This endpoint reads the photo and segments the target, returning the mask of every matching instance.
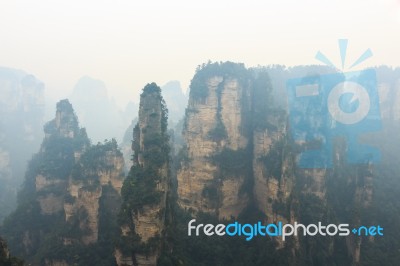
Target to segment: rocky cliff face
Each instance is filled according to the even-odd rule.
[[[132,133],[134,128],[138,121],[137,118],[136,118],[131,121],[131,123],[128,128],[127,128],[122,141],[119,145],[120,148],[124,158],[125,164],[125,170],[126,174],[128,173],[133,164],[132,159]]]
[[[181,85],[179,81],[169,81],[161,87],[162,95],[168,107],[168,123],[170,128],[177,124],[184,116],[185,112],[185,108],[187,104],[188,98],[182,91]]]
[[[346,144],[341,139],[335,140],[334,167],[330,169],[300,169],[296,167],[296,158],[305,143],[294,143],[288,134],[287,113],[271,101],[271,87],[268,75],[264,70],[248,70],[242,65],[228,62],[202,65],[193,77],[183,133],[185,144],[174,159],[180,167],[169,169],[169,140],[167,132],[167,111],[159,87],[153,83],[144,88],[141,98],[138,121],[131,129],[125,144],[132,142],[132,151],[124,154],[125,158],[134,158],[126,181],[123,176],[124,166],[123,157],[114,140],[92,146],[84,130],[80,128],[71,105],[65,100],[57,104],[56,118],[45,125],[45,138],[38,154],[34,156],[28,170],[18,209],[7,221],[2,229],[10,239],[10,247],[33,265],[157,265],[191,265],[195,264],[216,265],[247,264],[278,265],[373,265],[375,255],[382,259],[381,246],[390,249],[392,238],[359,237],[354,235],[346,237],[314,237],[292,236],[284,242],[278,237],[260,237],[249,242],[240,237],[188,237],[186,224],[193,216],[200,222],[218,223],[233,220],[249,222],[288,223],[348,223],[352,226],[380,224],[379,215],[396,219],[392,214],[398,212],[395,201],[381,199],[395,198],[398,172],[386,166],[378,169],[369,164],[349,165],[345,161]],[[399,140],[398,133],[398,111],[393,103],[398,101],[398,79],[380,83],[383,122],[391,125],[388,131],[382,133],[390,142],[382,141],[383,137],[376,137],[377,143],[386,143],[384,152],[392,152],[390,163],[396,162]],[[0,166],[7,175],[8,154],[0,151]],[[398,223],[382,219],[383,224],[395,235]],[[170,170],[177,171],[177,179],[170,180]],[[398,253],[396,249],[391,251],[395,262]],[[391,202],[385,208],[381,208],[381,202]],[[376,185],[377,176],[382,184]]]
[[[66,222],[73,224],[78,218],[79,222],[79,228],[87,233],[79,239],[86,245],[97,242],[99,233],[100,212],[107,210],[102,210],[101,203],[102,198],[106,198],[111,202],[108,202],[115,210],[108,210],[112,212],[112,217],[116,219],[116,214],[119,208],[118,204],[122,185],[124,178],[124,163],[122,155],[116,147],[116,142],[111,142],[104,145],[97,145],[89,148],[81,157],[78,161],[78,164],[73,171],[72,178],[68,181],[67,194],[64,198],[63,205]],[[67,242],[71,242],[71,239],[66,239]],[[81,216],[84,212],[84,217]]]
[[[288,217],[283,217],[277,214],[273,207],[276,202],[286,202],[292,191],[294,184],[293,174],[290,173],[290,169],[293,165],[286,156],[285,151],[286,137],[284,124],[279,130],[259,129],[255,130],[253,135],[254,141],[253,165],[254,171],[254,195],[258,209],[265,214],[270,222],[275,222],[279,220],[287,220]]]
[[[344,144],[339,141],[335,148],[335,166],[331,169],[300,169],[296,167],[296,158],[304,143],[294,143],[289,136],[286,111],[272,103],[269,79],[267,75],[257,71],[252,71],[225,63],[211,63],[198,69],[192,81],[188,107],[186,111],[185,126],[183,131],[186,147],[181,154],[181,165],[177,175],[178,186],[177,190],[179,206],[195,216],[200,212],[216,215],[219,219],[240,218],[241,214],[249,208],[255,209],[262,214],[261,218],[270,223],[282,222],[286,223],[320,221],[331,222],[336,219],[344,222],[342,217],[348,217],[355,224],[360,224],[364,218],[358,212],[367,210],[373,202],[373,181],[374,171],[367,165],[353,166],[346,163],[344,154],[346,149]],[[289,244],[274,238],[276,250],[289,250],[291,254],[302,254],[299,256],[289,256],[294,261],[315,257],[307,249],[317,249],[326,254],[326,262],[335,257],[342,247],[346,247],[350,261],[355,264],[360,263],[361,240],[351,236],[345,241],[323,240],[323,245],[318,246],[303,237],[293,237]],[[384,118],[396,119],[396,107],[392,104],[383,107]],[[392,95],[397,94],[394,89],[397,80],[386,90],[386,102],[391,101]],[[385,92],[384,87],[381,82],[381,93]],[[307,73],[307,69],[302,69],[303,74]],[[350,203],[351,208],[345,206]]]
[[[17,211],[13,214],[5,225],[7,231],[13,232],[14,241],[10,243],[13,248],[34,265],[68,265],[79,262],[79,257],[69,257],[68,253],[80,247],[80,252],[85,252],[87,246],[91,245],[90,251],[99,243],[99,238],[107,236],[111,232],[105,232],[103,228],[114,222],[119,209],[121,188],[124,178],[124,160],[115,140],[110,141],[103,144],[91,145],[84,129],[79,128],[78,121],[71,104],[66,100],[62,100],[57,104],[56,117],[44,126],[45,136],[39,153],[34,156],[27,171],[25,184]],[[17,228],[12,228],[14,223],[18,223]],[[112,258],[112,249],[108,255]],[[53,248],[58,250],[55,254]]]
[[[380,109],[382,118],[385,122],[390,124],[398,122],[400,119],[400,109],[399,105],[400,97],[400,80],[399,76],[400,72],[400,68],[394,69],[384,66],[376,68],[376,72],[378,84],[378,89],[380,101]]]
[[[250,101],[252,94],[250,80],[244,67],[237,73],[230,74],[216,71],[211,73],[200,70],[193,79],[188,107],[186,111],[185,124],[183,135],[187,146],[187,155],[177,175],[179,204],[182,208],[196,212],[204,212],[216,214],[221,218],[237,217],[247,204],[249,200],[249,195],[241,192],[248,176],[241,171],[235,172],[230,171],[226,172],[223,166],[216,164],[214,156],[223,155],[229,156],[237,154],[248,149],[250,138],[246,127],[248,122],[246,115],[250,113]],[[246,163],[242,158],[240,163]],[[226,160],[222,156],[220,160]]]
[[[24,174],[28,161],[32,155],[39,147],[42,134],[42,123],[44,112],[44,84],[33,76],[22,71],[0,67],[0,173],[0,223],[16,206],[16,198],[17,190],[22,184]]]
[[[160,255],[161,249],[161,240],[163,236],[164,224],[167,200],[167,194],[169,190],[169,181],[168,158],[169,151],[167,130],[167,110],[159,87],[154,83],[145,86],[141,95],[138,122],[133,131],[133,165],[122,189],[123,201],[121,213],[124,220],[121,224],[121,240],[123,244],[118,246],[115,253],[118,265],[156,265],[157,260]],[[125,247],[132,247],[135,250],[130,250]]]
[[[273,207],[278,202],[285,201],[291,193],[293,185],[293,174],[289,173],[289,162],[284,153],[285,146],[286,126],[285,112],[274,109],[270,96],[270,83],[268,75],[264,73],[256,74],[240,65],[229,63],[208,65],[198,71],[192,81],[189,103],[186,113],[185,128],[183,132],[187,147],[186,156],[177,175],[179,205],[186,210],[216,214],[220,219],[236,217],[247,207],[254,204],[263,214],[268,216],[271,222],[284,217],[278,215]],[[276,162],[270,160],[275,157]]]
[[[255,204],[261,212],[273,218],[273,206],[275,201],[283,200],[289,196],[293,185],[293,177],[286,174],[281,168],[287,166],[275,164],[272,170],[266,161],[272,146],[283,141],[286,135],[285,113],[274,109],[270,96],[270,82],[267,73],[255,73],[241,65],[227,62],[220,64],[209,64],[198,70],[192,81],[189,103],[186,113],[185,127],[183,133],[186,144],[186,155],[177,174],[179,206],[194,213],[201,212],[215,214],[221,219],[237,218],[246,207]],[[278,156],[284,160],[283,143],[269,157]]]
[[[120,141],[126,128],[131,120],[125,121],[122,113],[119,109],[114,101],[109,97],[107,88],[103,81],[84,76],[79,79],[73,89],[73,91],[69,98],[74,107],[76,112],[80,119],[81,124],[87,129],[87,131],[94,143],[101,142],[112,137]],[[101,120],[97,119],[101,116]]]
[[[0,259],[9,259],[10,255],[6,242],[2,239],[0,237]]]

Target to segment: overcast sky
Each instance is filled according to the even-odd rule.
[[[349,65],[369,47],[375,55],[361,66],[382,65],[400,66],[400,0],[317,0],[233,1],[219,0],[188,1],[78,0],[25,0],[0,0],[0,66],[25,70],[45,82],[47,95],[59,98],[67,96],[79,78],[86,75],[103,80],[109,89],[109,93],[121,105],[135,98],[146,83],[154,81],[161,85],[170,80],[180,80],[185,90],[188,86],[197,65],[210,60],[243,62],[249,67],[258,65],[277,64],[294,65],[319,63],[313,58],[319,49],[339,66],[340,59],[336,39],[349,38],[348,61]]]

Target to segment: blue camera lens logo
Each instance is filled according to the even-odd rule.
[[[380,131],[381,123],[376,75],[373,68],[361,71],[340,73],[292,79],[287,81],[287,88],[289,104],[289,120],[291,133],[294,140],[303,146],[304,150],[299,156],[297,165],[301,168],[329,168],[333,166],[333,142],[335,138],[341,137],[346,140],[347,147],[346,152],[347,162],[351,164],[368,163],[376,163],[380,161],[380,152],[375,148],[360,142],[360,136],[366,133]],[[358,63],[364,60],[372,53],[368,50],[361,56],[365,59],[359,59]],[[327,63],[331,63],[319,52],[316,57]],[[343,45],[343,39],[338,43]],[[342,56],[342,63],[345,63]]]

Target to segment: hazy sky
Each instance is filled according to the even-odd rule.
[[[348,62],[351,63],[369,47],[375,55],[361,66],[385,64],[396,66],[400,65],[400,0],[322,0],[228,1],[222,0],[184,1],[172,0],[168,1],[76,0],[25,0],[0,0],[0,66],[10,67],[25,70],[45,82],[47,95],[59,98],[67,96],[78,79],[84,75],[103,80],[109,89],[109,94],[122,105],[135,98],[146,83],[154,81],[161,85],[170,80],[180,80],[185,90],[188,86],[197,65],[210,60],[215,61],[226,60],[242,62],[249,66],[264,65],[276,63],[285,65],[310,64],[319,63],[313,58],[319,49],[338,65],[340,60],[337,42],[339,38],[349,38]]]

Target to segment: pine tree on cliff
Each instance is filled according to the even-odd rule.
[[[122,194],[123,202],[120,215],[121,233],[121,237],[116,252],[117,263],[120,265],[155,265],[161,251],[161,240],[163,236],[167,195],[169,188],[169,173],[168,169],[169,147],[167,129],[168,112],[164,101],[161,95],[161,90],[154,82],[145,86],[140,98],[139,120],[133,131],[133,141],[132,145],[133,155],[133,165],[127,178],[122,188]]]

